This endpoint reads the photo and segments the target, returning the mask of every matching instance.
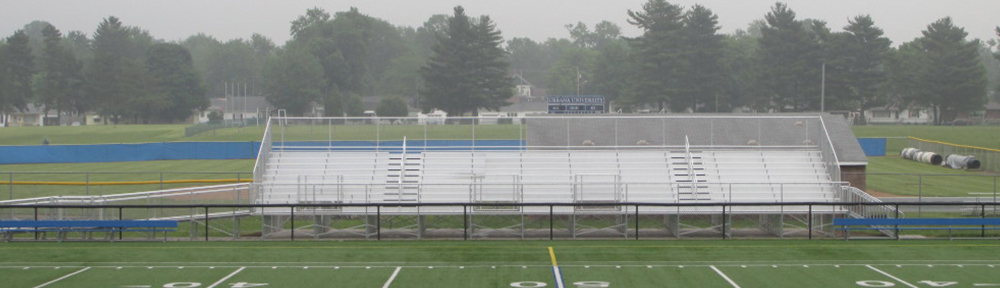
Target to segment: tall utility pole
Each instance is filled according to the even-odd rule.
[[[821,94],[821,113],[825,113],[825,63],[822,63],[822,67]]]
[[[580,72],[578,67],[576,67],[576,90],[576,95],[580,95],[580,89],[582,76]]]

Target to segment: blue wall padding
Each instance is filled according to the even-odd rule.
[[[0,164],[70,163],[118,162],[133,161],[176,160],[212,160],[235,159],[255,159],[260,146],[259,142],[175,142],[171,143],[117,144],[97,145],[59,145],[37,146],[0,146]]]
[[[74,163],[120,162],[133,161],[176,160],[214,160],[237,159],[255,159],[258,154],[260,142],[173,142],[165,143],[86,145],[9,146],[0,146],[0,164]],[[291,150],[375,151],[402,151],[402,141],[341,141],[329,142],[325,141],[307,142],[276,142],[271,145],[278,147],[282,146]],[[407,142],[407,152],[470,150],[473,140],[420,140]],[[526,142],[519,140],[475,140],[476,150],[520,150]]]
[[[886,156],[886,152],[887,142],[886,138],[858,138],[858,141],[866,156],[873,156],[877,157]]]

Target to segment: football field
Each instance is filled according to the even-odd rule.
[[[105,243],[7,243],[0,246],[0,252],[6,256],[0,263],[1,287],[108,287],[131,288],[228,287],[603,287],[1000,287],[1000,241],[863,241],[749,240],[741,241],[595,241],[517,242],[511,241],[339,242]]]

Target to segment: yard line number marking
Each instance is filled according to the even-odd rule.
[[[35,288],[40,288],[57,282],[67,278],[91,269],[91,267],[86,267],[82,269],[73,273],[66,275],[51,281],[45,283],[34,287]]]
[[[737,284],[720,270],[713,265],[709,267],[712,269],[719,275],[723,278],[730,284],[735,288],[742,288]]]
[[[391,284],[397,276],[400,271],[401,271],[401,267],[396,267],[395,271],[392,273],[390,277],[387,281],[383,286],[382,288],[389,288]]]

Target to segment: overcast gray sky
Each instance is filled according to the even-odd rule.
[[[196,33],[205,33],[221,40],[247,38],[253,33],[260,33],[271,38],[280,45],[288,39],[289,23],[311,7],[321,7],[330,12],[343,11],[353,6],[359,8],[362,13],[385,20],[395,25],[419,26],[433,14],[450,14],[452,7],[462,5],[470,15],[490,15],[502,31],[505,38],[528,37],[537,40],[568,37],[564,25],[581,21],[590,26],[605,19],[622,25],[625,36],[636,36],[641,32],[626,22],[628,10],[639,10],[646,0],[328,0],[275,1],[249,0],[157,0],[0,0],[0,36],[6,37],[32,20],[48,21],[64,32],[78,30],[92,34],[100,20],[110,15],[118,17],[127,25],[138,26],[147,30],[157,38],[168,40],[180,40]],[[847,0],[829,1],[807,0],[784,0],[801,18],[813,18],[827,21],[830,27],[839,31],[852,16],[869,13],[895,45],[915,39],[933,21],[950,15],[957,25],[965,28],[971,38],[998,39],[993,29],[1000,24],[1000,0]],[[711,9],[719,16],[722,34],[744,28],[753,20],[763,18],[775,1],[769,0],[675,0],[669,2],[689,7],[695,4],[701,4]]]

